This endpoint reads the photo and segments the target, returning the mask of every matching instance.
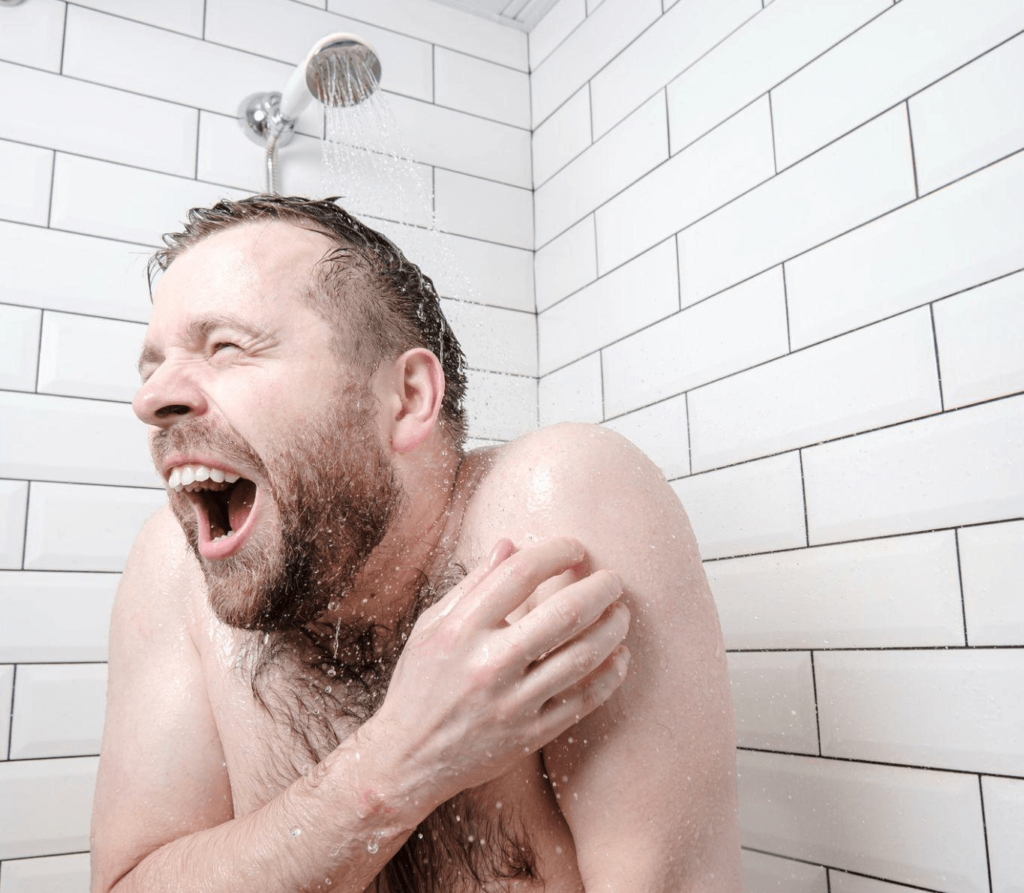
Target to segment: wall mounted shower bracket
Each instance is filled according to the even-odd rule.
[[[281,94],[276,92],[252,94],[243,101],[239,111],[239,119],[248,137],[254,142],[265,146],[271,133],[277,132],[277,146],[287,145],[293,137],[297,119],[287,119],[281,113]]]

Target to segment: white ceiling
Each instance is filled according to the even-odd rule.
[[[559,0],[433,0],[437,2],[453,7],[529,32]]]

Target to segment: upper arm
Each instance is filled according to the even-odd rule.
[[[504,511],[492,513],[490,536],[507,535],[516,540],[570,534],[585,544],[592,569],[612,568],[622,580],[632,622],[626,641],[631,653],[630,669],[621,688],[607,703],[543,749],[543,758],[560,806],[574,837],[581,874],[587,890],[740,890],[735,778],[735,731],[724,650],[717,616],[694,538],[683,508],[657,468],[637,449],[611,431],[559,425],[531,436],[508,457],[508,479],[499,470],[495,487],[503,491]]]
[[[172,515],[165,508],[146,524],[133,548],[118,590],[111,623],[107,709],[92,820],[93,889],[106,891],[152,851],[168,842],[198,830],[220,824],[232,818],[231,798],[224,758],[205,687],[200,658],[189,629],[189,602],[203,578]]]

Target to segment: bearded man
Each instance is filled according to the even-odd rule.
[[[464,360],[430,282],[394,245],[331,202],[262,196],[191,212],[184,232],[166,238],[140,368],[144,380],[133,407],[149,428],[155,465],[167,483],[169,506],[147,524],[132,551],[117,598],[111,632],[108,708],[93,818],[93,891],[527,891],[740,891],[732,716],[720,629],[688,521],[663,477],[640,452],[609,431],[583,426],[553,426],[499,448],[464,453]]]

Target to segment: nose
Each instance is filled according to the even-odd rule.
[[[178,422],[190,417],[204,414],[208,407],[205,394],[185,368],[166,360],[137,391],[132,404],[135,414],[146,424],[166,429]]]

